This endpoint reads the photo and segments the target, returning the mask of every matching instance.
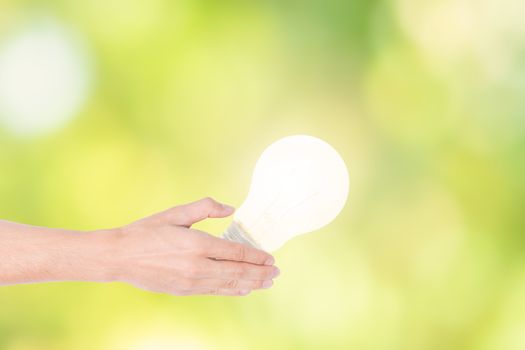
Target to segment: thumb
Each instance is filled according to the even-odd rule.
[[[195,223],[208,218],[221,218],[229,216],[234,213],[234,208],[225,204],[220,203],[209,197],[188,204],[179,206],[169,209],[165,212],[166,218],[170,223],[177,225],[189,227]]]

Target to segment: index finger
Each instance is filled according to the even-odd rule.
[[[263,251],[240,243],[234,242],[211,236],[208,236],[208,241],[203,250],[206,257],[221,260],[226,260],[244,262],[260,265],[273,265],[275,261],[273,256]]]

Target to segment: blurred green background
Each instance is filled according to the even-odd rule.
[[[275,255],[282,274],[272,289],[241,298],[177,297],[148,293],[123,284],[58,283],[0,288],[0,350],[58,349],[109,349],[114,350],[177,349],[525,349],[525,340],[525,68],[525,3],[521,0],[327,0],[279,1],[137,0],[43,1],[1,0],[0,5],[0,218],[31,224],[85,230],[119,226],[168,207],[208,196],[239,206],[247,192],[253,165],[266,145],[285,135],[305,133],[321,137],[338,149],[348,164],[351,176],[351,196],[343,213],[328,227],[288,243]],[[219,219],[197,226],[217,235],[225,229],[230,219]],[[38,60],[62,56],[58,69]],[[50,46],[38,38],[41,33],[56,39]],[[11,49],[25,37],[26,51]]]

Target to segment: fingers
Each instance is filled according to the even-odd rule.
[[[212,288],[214,289],[206,289],[200,292],[195,293],[197,294],[210,295],[235,296],[243,296],[247,295],[252,291],[247,289],[245,290],[225,289],[218,289]]]
[[[176,296],[181,296],[204,295],[210,295],[233,296],[244,296],[249,294],[253,290],[249,289],[233,289],[210,287],[204,287],[200,288],[183,290],[176,289],[172,290],[168,289],[169,290],[162,290],[159,292],[170,294]]]
[[[205,279],[209,278],[213,279],[234,280],[246,280],[259,281],[270,280],[276,277],[280,274],[280,270],[275,266],[256,265],[242,262],[222,261],[218,261],[207,259],[201,263],[198,269],[198,278]]]
[[[178,291],[177,295],[197,295],[195,294],[209,295],[243,296],[249,294],[252,290],[259,289],[267,289],[274,285],[272,280],[260,281],[238,280],[206,279],[200,280],[186,280],[181,283],[182,290]]]
[[[211,236],[204,237],[207,241],[204,247],[203,252],[206,257],[222,260],[245,262],[260,265],[273,265],[275,261],[271,255],[265,252],[240,243],[228,241],[226,240]]]
[[[195,223],[203,220],[207,218],[220,218],[229,216],[234,212],[234,208],[230,206],[220,203],[209,197],[188,204],[179,206],[166,210],[163,214],[170,223],[177,225],[189,227]]]
[[[240,290],[244,290],[265,289],[269,288],[274,285],[272,279],[266,280],[249,280],[227,279],[201,279],[199,280],[193,280],[189,283],[192,289],[198,290],[203,289],[219,289]]]

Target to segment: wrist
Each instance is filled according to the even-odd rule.
[[[117,271],[115,262],[115,235],[113,230],[99,230],[84,232],[72,231],[64,232],[59,240],[61,247],[59,254],[55,254],[54,259],[50,253],[50,264],[54,265],[50,270],[54,272],[49,276],[50,280],[59,281],[111,282],[116,280]]]
[[[81,265],[86,272],[89,281],[102,282],[113,282],[119,280],[120,270],[118,260],[118,245],[119,229],[110,229],[106,230],[97,230],[86,233],[82,238],[83,242],[79,245],[85,248],[87,252]]]

